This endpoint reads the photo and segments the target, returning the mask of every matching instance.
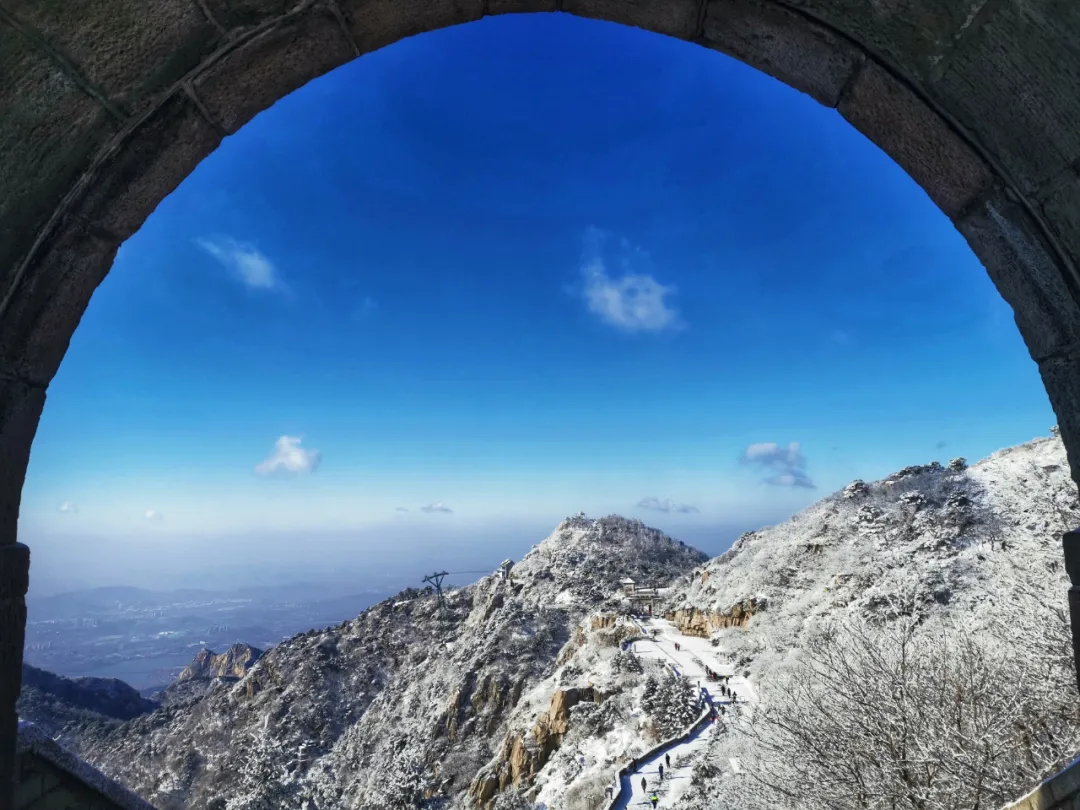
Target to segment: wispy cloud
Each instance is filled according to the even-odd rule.
[[[440,500],[429,505],[420,507],[420,511],[427,513],[451,513],[452,511],[449,507],[445,506]]]
[[[409,512],[408,508],[399,506],[400,507],[396,507],[395,511],[400,512]]]
[[[676,503],[671,498],[661,499],[654,496],[648,496],[639,500],[637,507],[665,513],[680,513],[684,514],[699,513],[698,508],[692,505]]]
[[[146,520],[154,522],[159,522],[164,520],[164,515],[160,511],[153,509],[148,509],[143,513]]]
[[[624,239],[621,244],[623,273],[617,277],[609,274],[603,253],[604,234],[597,229],[588,228],[585,235],[585,244],[581,269],[583,280],[583,296],[589,311],[608,325],[629,333],[648,332],[656,333],[680,328],[684,325],[677,310],[666,299],[677,291],[675,287],[663,285],[640,266],[647,263],[647,257],[642,251],[632,249]]]
[[[789,487],[813,489],[814,485],[806,471],[806,458],[802,455],[799,442],[792,442],[785,447],[773,442],[750,444],[744,451],[740,459],[742,463],[755,467],[767,473],[763,481],[771,485]]]
[[[78,511],[77,505],[71,501],[63,501],[58,508],[58,512],[66,514],[70,514],[77,513]]]
[[[282,290],[282,282],[275,266],[268,257],[251,244],[239,242],[230,238],[220,238],[216,239],[200,238],[195,241],[200,247],[216,259],[247,287],[260,290]]]
[[[256,465],[255,470],[257,474],[266,476],[276,473],[301,474],[313,472],[317,469],[321,461],[321,452],[317,450],[308,450],[301,447],[302,437],[284,435],[275,442],[274,450],[267,459]]]

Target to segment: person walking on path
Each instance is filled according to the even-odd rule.
[[[654,809],[657,806],[658,800],[657,794],[654,791],[651,795],[649,800],[650,800]]]
[[[641,783],[643,793],[644,792],[646,792],[647,788],[647,782],[645,776],[642,776]]]
[[[660,763],[658,770],[659,774],[659,778],[662,782],[663,779],[664,771],[664,765]]]
[[[670,769],[670,754],[668,753],[669,754],[665,754],[665,762],[668,768]]]

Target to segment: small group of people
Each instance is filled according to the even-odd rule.
[[[725,685],[721,685],[719,689],[722,696],[730,698],[733,702],[737,702],[737,696],[736,692],[729,687]]]
[[[680,651],[681,649],[681,644],[678,642],[674,642],[674,647],[676,651]]]
[[[642,792],[648,795],[653,807],[656,807],[658,800],[658,796],[655,790],[650,793],[647,788],[647,778],[643,775],[641,779],[641,784]],[[670,752],[664,755],[664,762],[658,765],[658,782],[662,782],[664,776],[665,764],[669,770],[671,766]]]

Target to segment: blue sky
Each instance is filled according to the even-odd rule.
[[[355,61],[286,98],[223,143],[122,248],[114,269],[95,296],[50,391],[26,482],[21,518],[24,537],[45,544],[87,534],[161,543],[233,533],[338,531],[405,524],[424,532],[531,521],[547,530],[569,512],[624,513],[709,545],[712,527],[772,523],[858,477],[877,478],[903,465],[963,455],[973,458],[1046,432],[1055,419],[1008,310],[959,234],[909,177],[830,109],[720,54],[648,33],[564,15],[504,16],[416,37]]]

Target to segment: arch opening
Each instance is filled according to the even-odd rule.
[[[382,0],[322,0],[297,4],[195,0],[148,13],[133,3],[93,10],[21,3],[0,6],[0,62],[14,79],[0,92],[7,119],[0,128],[3,149],[0,207],[0,666],[14,691],[0,695],[0,778],[9,783],[17,696],[22,648],[30,551],[16,541],[17,520],[24,474],[46,391],[93,292],[108,272],[118,247],[219,142],[284,95],[353,58],[418,33],[510,12],[559,11],[635,26],[714,49],[752,65],[833,108],[907,171],[963,234],[1009,305],[1055,409],[1075,480],[1080,479],[1080,288],[1075,265],[1080,256],[1079,101],[1072,108],[1061,92],[1080,71],[1080,47],[1068,35],[1080,29],[1080,11],[1032,2],[1011,7],[990,3],[970,18],[966,4],[949,0],[923,0],[902,14],[838,11],[822,0],[668,0],[651,4],[594,0],[443,0],[431,3]]]

